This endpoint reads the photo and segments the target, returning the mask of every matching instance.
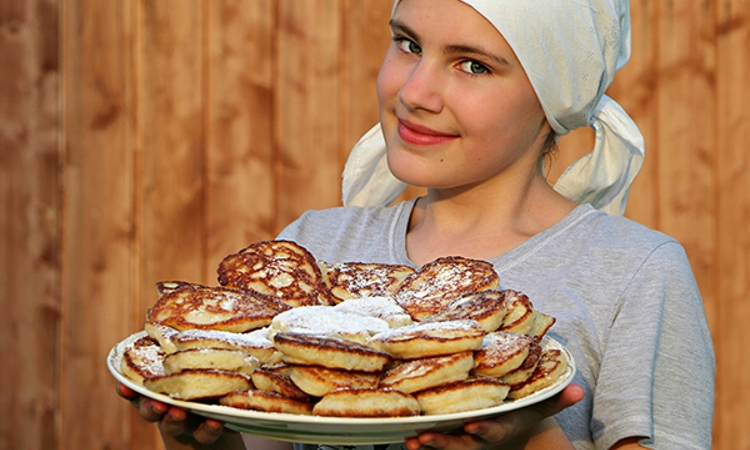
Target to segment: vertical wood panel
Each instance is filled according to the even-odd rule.
[[[138,125],[141,170],[138,176],[139,200],[141,209],[139,213],[139,244],[142,258],[141,289],[143,311],[156,300],[155,282],[172,279],[201,282],[204,271],[205,219],[205,175],[204,72],[204,24],[201,0],[172,0],[155,2],[144,0],[141,4],[138,88],[139,92]]]
[[[626,213],[627,217],[653,228],[658,226],[658,163],[661,150],[658,144],[658,113],[655,93],[658,80],[658,28],[654,25],[658,24],[658,3],[651,0],[631,0],[632,53],[630,61],[616,76],[608,94],[621,104],[638,126],[644,137],[646,157],[643,166],[632,187]]]
[[[223,257],[253,242],[268,239],[274,236],[275,201],[273,164],[274,70],[275,16],[274,2],[270,0],[248,2],[240,0],[209,1],[209,39],[208,82],[207,215],[208,258],[205,278],[210,282],[215,282],[216,268]]]
[[[56,3],[48,0],[10,0],[0,4],[0,146],[0,311],[0,447],[4,449],[54,448],[60,442],[56,422],[59,417],[59,393],[56,388],[59,375],[60,354],[58,345],[61,301],[60,221],[61,211],[58,129],[61,118],[59,107],[59,67],[56,49],[58,10]]]
[[[718,224],[717,235],[719,257],[713,269],[717,280],[717,299],[714,305],[716,311],[712,325],[718,360],[715,447],[721,449],[750,449],[750,434],[747,430],[747,419],[750,415],[750,390],[747,385],[747,374],[749,370],[747,325],[750,321],[750,305],[747,300],[750,296],[750,153],[750,61],[750,4],[743,0],[716,1],[718,43],[717,50],[717,138],[713,151],[719,155],[717,175]]]
[[[283,227],[308,209],[328,207],[340,203],[340,183],[341,163],[339,159],[341,144],[341,75],[342,63],[340,43],[341,30],[340,3],[334,0],[310,0],[303,2],[292,0],[278,0],[279,18],[277,39],[277,74],[275,122],[277,149],[277,185],[278,205],[277,228]]]
[[[341,45],[343,58],[342,67],[342,107],[341,116],[343,140],[340,150],[340,160],[345,161],[352,147],[364,133],[379,121],[376,87],[377,77],[382,60],[390,43],[390,33],[388,25],[392,4],[381,0],[344,0],[342,4],[342,34]]]
[[[675,237],[685,246],[703,296],[711,323],[716,289],[716,202],[717,189],[716,182],[716,80],[714,15],[707,2],[701,0],[679,1],[665,0],[661,3],[660,26],[660,61],[657,103],[659,111],[658,162],[661,215],[659,219],[660,229]]]
[[[306,209],[332,206],[340,202],[340,172],[352,143],[377,120],[375,77],[389,38],[386,24],[392,2],[379,0],[184,0],[109,2],[88,0],[8,0],[0,4],[0,252],[0,409],[0,450],[49,448],[108,449],[163,448],[155,428],[113,392],[114,382],[103,364],[106,353],[113,344],[142,326],[144,310],[155,302],[154,282],[165,278],[213,283],[219,258],[253,241],[269,238]],[[750,163],[747,149],[750,145],[750,4],[745,0],[632,0],[633,59],[618,75],[609,93],[633,116],[646,137],[647,161],[631,193],[628,216],[677,237],[686,248],[705,300],[718,357],[714,449],[750,450],[750,436],[744,429],[750,410],[745,325],[750,319]],[[589,129],[564,138],[552,175],[594,145]]]
[[[103,364],[111,346],[133,330],[130,300],[136,292],[134,232],[135,223],[134,212],[133,118],[134,106],[133,77],[134,72],[132,15],[128,3],[85,0],[66,0],[64,4],[63,74],[65,115],[64,144],[65,155],[64,176],[64,251],[63,360],[61,368],[61,448],[125,448],[131,437],[128,426],[129,407],[113,393],[113,383]]]

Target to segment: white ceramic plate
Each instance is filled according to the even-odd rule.
[[[121,383],[141,394],[168,404],[182,407],[198,415],[223,421],[227,427],[242,432],[275,440],[303,443],[338,445],[366,445],[402,442],[424,430],[448,431],[457,429],[467,422],[489,417],[537,403],[555,395],[571,382],[576,372],[574,361],[567,349],[551,338],[545,337],[542,342],[543,348],[560,348],[569,361],[567,372],[552,385],[527,397],[507,402],[493,408],[451,414],[397,418],[338,418],[262,412],[238,409],[220,405],[183,401],[150,391],[129,379],[120,372],[120,362],[123,351],[136,340],[146,335],[144,331],[132,335],[115,346],[108,355],[107,364],[112,375]]]

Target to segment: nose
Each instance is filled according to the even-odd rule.
[[[435,113],[439,113],[443,108],[444,104],[440,88],[442,84],[440,77],[439,70],[423,58],[419,63],[415,64],[405,81],[398,94],[399,101],[410,110],[414,111],[419,110],[423,110]]]

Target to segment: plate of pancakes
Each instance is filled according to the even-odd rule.
[[[197,415],[222,421],[230,429],[269,439],[300,443],[338,445],[366,445],[396,443],[428,430],[447,432],[457,431],[467,422],[485,419],[541,402],[565,389],[577,372],[570,351],[546,333],[556,320],[536,309],[525,294],[500,287],[499,276],[488,262],[457,257],[440,258],[417,268],[388,264],[352,262],[332,264],[316,260],[305,248],[291,241],[263,241],[224,258],[217,271],[220,287],[182,281],[157,282],[158,299],[146,314],[144,329],[119,342],[109,353],[106,364],[116,380],[139,394],[185,409]]]
[[[542,348],[547,349],[560,349],[567,361],[565,372],[552,384],[523,398],[505,401],[497,406],[455,413],[398,417],[335,417],[256,411],[197,401],[185,401],[151,391],[122,373],[120,367],[124,352],[138,340],[146,336],[146,331],[141,331],[118,343],[110,352],[107,359],[108,368],[117,381],[138,393],[165,403],[183,408],[197,415],[222,421],[229,429],[274,440],[313,444],[344,445],[371,445],[401,442],[426,430],[448,432],[459,429],[467,422],[489,418],[543,401],[559,393],[572,381],[576,371],[574,360],[563,346],[547,335],[542,340]]]

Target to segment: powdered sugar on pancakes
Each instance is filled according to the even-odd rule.
[[[277,315],[273,320],[270,327],[272,334],[287,331],[334,336],[359,342],[364,342],[375,334],[389,330],[390,326],[385,320],[356,313],[339,310],[334,307],[318,306],[306,306],[292,309]]]
[[[334,309],[343,312],[382,319],[388,323],[392,328],[411,325],[413,321],[403,308],[399,306],[393,298],[389,297],[380,296],[378,297],[367,297],[347,300],[335,306]]]
[[[405,309],[415,321],[420,321],[445,309],[450,302],[467,293],[497,288],[499,284],[499,277],[491,263],[484,261],[458,257],[445,257],[426,264],[404,280],[395,296],[397,303]]]
[[[369,345],[384,351],[399,359],[412,359],[456,353],[471,350],[476,350],[481,347],[482,341],[486,333],[480,324],[473,320],[458,320],[445,322],[423,323],[394,329],[377,335],[368,341]]]

